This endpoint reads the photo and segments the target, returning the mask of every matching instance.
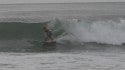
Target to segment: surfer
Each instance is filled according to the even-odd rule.
[[[46,41],[52,40],[51,41],[53,40],[52,32],[53,31],[47,28],[48,27],[43,27],[44,34],[45,38],[45,42]]]

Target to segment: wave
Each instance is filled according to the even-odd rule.
[[[125,23],[124,25],[125,21],[124,19],[119,19],[119,21],[109,20],[100,20],[92,21],[84,19],[62,19],[56,18],[54,19],[49,21],[38,23],[34,23],[16,22],[0,22],[0,38],[1,40],[10,39],[33,39],[42,40],[43,38],[42,34],[43,36],[42,28],[43,26],[47,26],[51,29],[52,29],[55,40],[57,40],[59,42],[64,42],[68,41],[73,42],[93,42],[107,44],[120,45],[124,43],[125,43]]]
[[[122,18],[117,19],[117,21],[113,19],[112,21],[111,19],[105,20],[95,20],[77,19],[66,19],[57,18],[44,22],[35,22],[30,23],[26,22],[0,22],[0,51],[3,52],[24,52],[35,52],[48,51],[53,50],[51,51],[58,50],[56,51],[68,50],[79,49],[77,50],[83,49],[87,49],[85,48],[91,49],[95,49],[95,47],[97,48],[101,46],[103,47],[107,47],[108,44],[108,47],[117,46],[119,45],[121,47],[125,45],[121,45],[125,43],[125,20]],[[45,47],[41,45],[41,41],[45,40],[44,39],[42,29],[44,26],[48,26],[53,32],[53,35],[55,39],[57,42],[56,48],[42,48]],[[54,47],[55,45],[54,46],[50,45],[51,46],[47,45],[47,47]],[[84,48],[83,46],[84,44]]]

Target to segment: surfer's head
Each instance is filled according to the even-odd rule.
[[[43,27],[44,32],[45,31],[49,31],[50,30],[46,27]]]

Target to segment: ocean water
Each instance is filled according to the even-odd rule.
[[[125,36],[125,3],[123,2],[117,2],[103,3],[98,3],[58,3],[49,4],[51,3],[43,4],[1,4],[0,7],[0,70],[125,70]],[[53,31],[54,40],[56,41],[56,44],[49,44],[43,45],[42,42],[44,40],[42,28],[42,27],[47,26]]]

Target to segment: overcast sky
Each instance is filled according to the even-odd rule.
[[[0,0],[0,4],[4,4],[13,3],[61,3],[74,2],[125,2],[125,0]]]

